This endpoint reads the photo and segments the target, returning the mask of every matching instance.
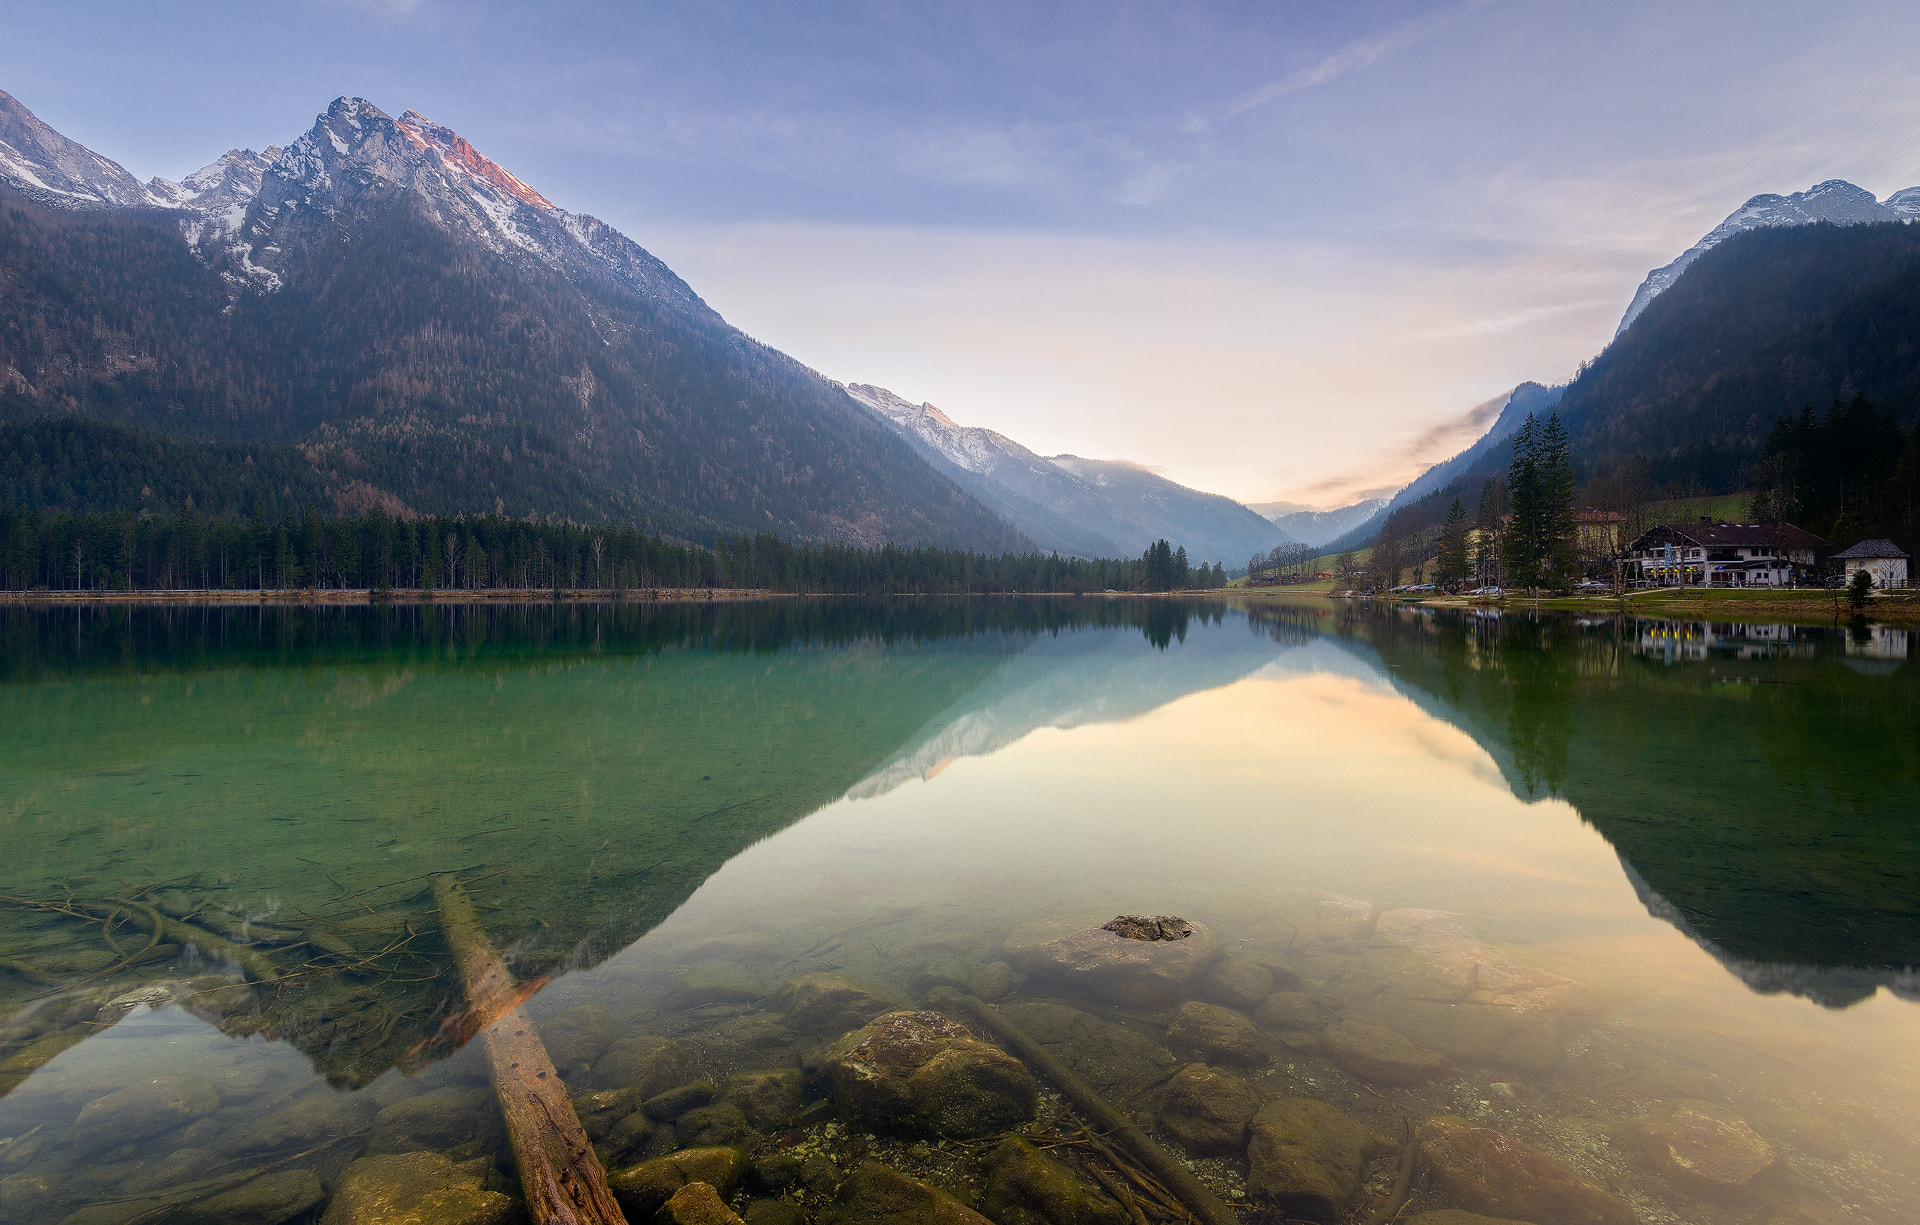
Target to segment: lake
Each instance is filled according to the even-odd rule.
[[[1309,599],[1254,604],[1117,597],[358,607],[0,608],[0,1222],[511,1221],[520,1210],[517,1172],[443,926],[447,881],[462,882],[633,1221],[660,1204],[650,1179],[693,1150],[740,1149],[709,1177],[752,1225],[872,1221],[873,1169],[898,1171],[1006,1224],[1177,1220],[1189,1205],[1095,1133],[1084,1108],[994,1024],[1027,1034],[1247,1221],[1411,1219],[1453,1208],[1526,1221],[1914,1222],[1920,1187],[1920,668],[1908,631],[1476,613]]]

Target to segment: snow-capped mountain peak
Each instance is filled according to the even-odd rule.
[[[1786,195],[1768,193],[1754,196],[1670,264],[1650,272],[1633,299],[1615,334],[1622,335],[1652,300],[1674,284],[1690,264],[1701,254],[1736,234],[1752,229],[1806,225],[1821,222],[1844,225],[1920,220],[1920,186],[1896,191],[1883,203],[1870,192],[1842,179],[1828,179],[1804,191]]]
[[[479,152],[458,133],[434,123],[416,111],[408,110],[400,118],[396,126],[423,151],[433,150],[447,169],[494,186],[533,208],[549,210],[557,207],[531,187]]]

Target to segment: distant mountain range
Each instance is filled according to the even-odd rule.
[[[1248,558],[1289,539],[1285,532],[1246,506],[1225,497],[1189,489],[1134,464],[1064,455],[1043,457],[994,430],[959,425],[930,403],[914,404],[881,387],[853,383],[846,392],[894,429],[936,469],[1000,514],[1045,549],[1083,556],[1132,556],[1144,543],[1163,538],[1189,552],[1190,561],[1244,566]]]
[[[1301,543],[1316,547],[1324,545],[1369,520],[1388,505],[1390,499],[1374,498],[1335,508],[1322,510],[1307,509],[1291,503],[1250,504],[1251,508],[1262,514],[1289,537]]]
[[[845,389],[732,328],[662,262],[598,219],[562,209],[451,130],[409,110],[395,119],[363,99],[338,98],[304,135],[260,152],[238,148],[181,180],[139,181],[116,163],[66,138],[0,91],[0,493],[66,509],[168,509],[190,497],[202,510],[277,513],[318,500],[328,510],[481,511],[622,520],[689,539],[756,529],[796,537],[1132,556],[1164,536],[1195,560],[1236,564],[1288,537],[1238,502],[1183,487],[1126,462],[1038,456],[1013,441],[861,384]]]

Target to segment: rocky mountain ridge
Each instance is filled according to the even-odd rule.
[[[1654,298],[1672,286],[1691,263],[1708,250],[1736,234],[1755,229],[1827,223],[1845,225],[1920,221],[1920,185],[1897,191],[1881,202],[1870,192],[1842,179],[1831,179],[1790,195],[1767,193],[1754,196],[1669,264],[1650,272],[1632,300],[1614,335],[1623,335]]]
[[[299,139],[259,153],[238,148],[179,182],[138,183],[125,169],[58,134],[10,96],[0,98],[0,418],[65,414],[201,441],[298,446],[341,507],[370,500],[426,512],[484,511],[625,520],[690,539],[743,530],[872,545],[888,541],[993,549],[1032,548],[1032,542],[919,458],[912,448],[818,373],[733,329],[661,261],[599,219],[562,209],[451,130],[411,111],[396,119],[364,99],[338,98]]]

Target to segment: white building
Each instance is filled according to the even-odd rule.
[[[1850,584],[1856,571],[1865,569],[1872,575],[1875,588],[1905,588],[1909,581],[1909,556],[1888,540],[1882,538],[1863,541],[1846,550],[1833,555],[1833,560],[1844,562],[1846,579]]]
[[[1666,524],[1652,528],[1633,541],[1628,550],[1629,579],[1641,586],[1680,586],[1783,587],[1805,580],[1828,542],[1794,526],[1782,524],[1745,525],[1702,521],[1697,524]]]

